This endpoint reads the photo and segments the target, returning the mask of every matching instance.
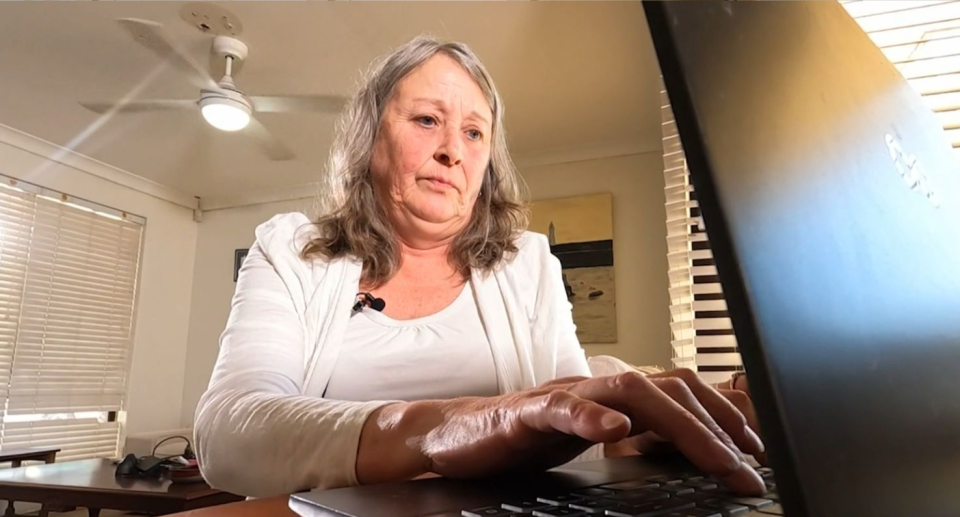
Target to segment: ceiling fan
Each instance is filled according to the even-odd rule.
[[[208,70],[197,63],[169,37],[161,24],[147,20],[125,18],[117,21],[137,42],[154,52],[170,64],[197,73],[202,81],[198,99],[154,99],[111,102],[80,102],[81,106],[98,114],[115,113],[139,113],[155,111],[184,110],[199,110],[206,121],[215,128],[225,131],[237,131],[244,130],[258,141],[269,158],[276,161],[292,160],[295,156],[293,152],[256,120],[255,113],[278,112],[308,112],[339,113],[347,99],[338,95],[246,95],[236,84],[233,78],[233,72],[248,56],[248,46],[231,35],[218,35],[213,38],[212,53],[225,61],[225,73],[219,81],[215,81]]]

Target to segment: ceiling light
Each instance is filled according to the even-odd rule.
[[[215,128],[225,131],[237,131],[243,129],[249,124],[251,111],[249,106],[243,103],[228,98],[211,96],[202,98],[200,102],[201,110],[204,119]]]

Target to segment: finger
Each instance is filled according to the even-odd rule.
[[[738,407],[712,387],[694,372],[688,369],[680,369],[665,373],[670,375],[660,374],[650,375],[651,379],[678,378],[684,382],[699,402],[732,440],[739,449],[748,454],[756,456],[763,453],[764,447],[762,441],[755,431],[749,426],[748,420]]]
[[[739,457],[742,453],[731,437],[721,427],[703,406],[686,383],[678,377],[665,377],[663,378],[651,378],[650,381],[658,388],[694,416],[723,443]]]
[[[551,380],[542,384],[541,387],[548,387],[560,385],[571,384],[585,380],[589,378],[584,376],[570,376]]]
[[[746,376],[742,376],[738,378],[737,386],[734,388],[745,393],[750,397],[750,392],[749,381]]]
[[[556,390],[543,396],[533,399],[521,409],[520,421],[534,430],[545,433],[558,432],[579,437],[594,443],[606,443],[618,441],[627,437],[630,431],[630,421],[625,415],[589,400],[584,400],[568,391]]]
[[[761,435],[759,423],[754,406],[751,399],[745,392],[738,390],[719,390],[720,394],[729,400],[733,405],[737,407],[746,418],[749,426],[757,435]],[[753,455],[761,465],[767,466],[768,462],[766,452]]]
[[[676,452],[676,447],[670,442],[664,439],[652,431],[648,431],[641,434],[628,438],[630,445],[639,452],[646,455],[654,455],[672,453]]]
[[[724,443],[696,417],[642,375],[633,371],[619,375],[592,379],[573,385],[569,390],[578,396],[617,410],[629,416],[632,422],[634,435],[651,430],[675,444],[678,450],[703,471],[720,479],[726,485],[739,493],[760,494],[764,489],[763,482],[757,473],[742,461],[740,457]]]

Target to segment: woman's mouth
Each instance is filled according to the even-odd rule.
[[[443,180],[439,178],[425,178],[424,181],[432,187],[439,190],[445,190],[455,188],[452,184]]]

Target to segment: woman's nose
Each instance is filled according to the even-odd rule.
[[[463,145],[459,138],[458,132],[454,131],[447,131],[443,140],[435,152],[434,156],[437,161],[448,167],[460,165],[462,161]]]

